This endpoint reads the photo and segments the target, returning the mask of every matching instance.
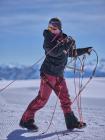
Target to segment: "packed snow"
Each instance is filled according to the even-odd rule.
[[[41,134],[45,132],[49,125],[55,105],[57,98],[53,91],[52,93],[49,100],[43,109],[42,109],[36,113],[35,117],[35,121],[38,127],[39,127],[39,131],[33,133],[19,127],[19,122],[22,115],[30,101],[37,96],[38,91],[40,84],[40,80],[19,80],[15,82],[5,90],[0,93],[0,140],[42,140],[40,139],[49,140],[81,140],[105,140],[105,88],[105,78],[94,78],[82,93],[82,109],[84,121],[87,123],[87,127],[82,129],[75,129],[69,133],[66,129],[63,113],[60,107],[60,103],[58,102],[55,114],[54,115],[53,121],[47,133]],[[66,79],[69,92],[70,95],[72,100],[73,100],[75,96],[74,91],[74,83],[73,79]],[[7,81],[3,80],[5,81],[0,81],[0,87],[1,89],[5,86],[11,82],[12,81]],[[72,105],[73,112],[74,111],[76,116],[78,117],[77,105],[76,102]],[[87,77],[83,80],[83,84],[87,81]],[[76,84],[78,88],[78,79],[76,79]]]

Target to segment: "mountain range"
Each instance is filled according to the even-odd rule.
[[[0,64],[0,80],[16,80],[31,79],[36,79],[40,78],[40,66],[38,65],[31,66],[21,65],[10,65],[12,64],[6,65],[2,64],[1,66]],[[97,67],[95,74],[95,77],[105,77],[105,59],[101,59],[98,64]],[[89,62],[85,65],[85,70],[84,68],[83,76],[86,77],[91,76],[92,73],[95,66],[95,62],[96,63],[93,59],[93,61]],[[65,68],[65,72],[64,74],[66,78],[73,77],[74,77],[74,73],[73,70],[67,68],[66,70]],[[76,78],[79,75],[77,71],[75,74]]]

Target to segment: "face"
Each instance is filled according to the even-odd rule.
[[[49,31],[56,35],[59,34],[60,34],[61,31],[57,28],[59,27],[54,26],[50,24],[49,23],[48,29]]]

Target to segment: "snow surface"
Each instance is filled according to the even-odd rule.
[[[52,93],[49,100],[44,108],[37,112],[35,116],[35,121],[39,128],[39,132],[37,132],[31,133],[19,127],[19,122],[22,115],[30,101],[37,96],[38,91],[40,83],[40,80],[25,80],[17,81],[14,83],[4,91],[0,93],[0,140],[39,140],[43,139],[48,140],[80,140],[105,140],[105,78],[94,78],[91,82],[82,93],[82,109],[84,120],[87,123],[87,127],[83,129],[78,130],[76,129],[75,128],[73,132],[67,132],[62,111],[60,107],[59,101],[58,103],[54,117],[53,122],[47,133],[43,134],[42,134],[47,128],[49,124],[55,105],[57,99],[53,91]],[[66,79],[68,88],[71,96],[72,101],[74,97],[75,96],[74,91],[73,79]],[[0,88],[2,88],[9,83],[11,82],[9,81],[0,81]],[[72,108],[78,118],[78,113],[77,109],[76,102],[75,102],[72,107]],[[83,82],[84,83],[86,82],[87,78],[85,78]],[[78,80],[76,79],[76,83],[78,87]]]

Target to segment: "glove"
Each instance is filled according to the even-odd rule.
[[[86,50],[87,48],[86,52],[89,56],[91,52],[93,47],[87,47]]]

